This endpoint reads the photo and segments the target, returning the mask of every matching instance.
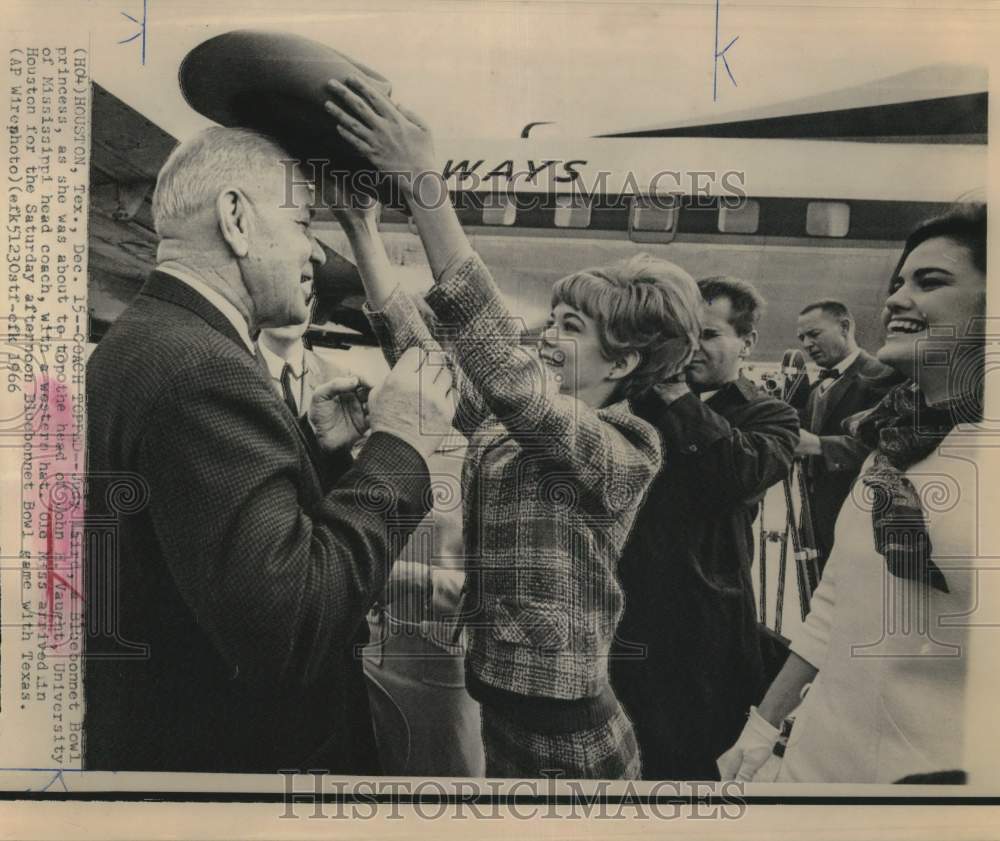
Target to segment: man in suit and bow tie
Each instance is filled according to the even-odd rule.
[[[798,338],[805,351],[820,368],[818,379],[812,386],[803,416],[797,455],[802,456],[808,482],[820,573],[832,547],[837,516],[868,453],[867,448],[842,430],[842,422],[852,415],[870,408],[880,401],[893,381],[893,371],[856,344],[854,319],[847,307],[839,301],[826,299],[809,304],[801,311],[798,320]]]
[[[251,337],[258,329],[304,322],[313,275],[325,257],[311,230],[313,196],[302,173],[283,168],[286,151],[250,130],[213,127],[175,148],[158,176],[152,210],[160,240],[157,269],[97,347],[87,366],[88,458],[86,597],[84,762],[89,770],[275,772],[281,769],[319,769],[353,774],[379,771],[359,650],[368,637],[364,616],[386,584],[395,550],[429,511],[430,483],[426,461],[450,426],[453,412],[447,367],[417,351],[400,361],[371,399],[368,419],[355,393],[357,378],[338,379],[316,389],[307,418],[299,418],[271,386]],[[350,469],[344,454],[370,424],[371,434]]]

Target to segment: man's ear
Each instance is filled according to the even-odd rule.
[[[745,359],[749,357],[758,339],[758,331],[755,329],[742,338],[743,344],[740,350],[739,356],[741,359]]]
[[[641,360],[641,354],[637,351],[628,351],[624,357],[612,363],[612,367],[606,379],[615,380],[620,380],[632,373],[636,368]]]
[[[238,189],[232,188],[220,193],[216,201],[216,211],[221,235],[237,258],[246,257],[249,251],[248,220],[249,204],[245,195]]]

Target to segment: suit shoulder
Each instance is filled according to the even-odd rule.
[[[893,368],[881,362],[873,356],[867,354],[859,371],[859,381],[865,391],[873,395],[883,395],[890,389],[901,381],[901,375]]]
[[[895,373],[894,369],[879,360],[873,355],[863,350],[860,355],[859,373],[866,378],[870,379],[888,377],[892,377]]]
[[[759,394],[749,398],[743,408],[745,412],[753,415],[770,419],[777,423],[786,424],[798,429],[799,423],[799,415],[796,409],[788,403],[766,394]]]
[[[106,384],[137,394],[146,393],[151,389],[160,390],[176,385],[188,389],[215,380],[222,384],[245,379],[240,374],[255,377],[256,364],[248,352],[190,312],[158,300],[139,298],[119,318],[100,342],[88,361],[88,375],[97,385]]]

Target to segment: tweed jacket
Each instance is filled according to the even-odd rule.
[[[389,546],[401,543],[427,511],[428,474],[422,456],[393,436],[374,433],[349,471],[340,476],[296,422],[231,324],[197,292],[169,275],[155,273],[94,350],[87,369],[88,451],[88,527],[109,532],[105,542],[88,539],[85,765],[88,769],[254,772],[273,772],[282,768],[326,768],[350,773],[378,770],[361,665],[353,647],[366,641],[365,613],[385,584],[391,563]]]
[[[624,604],[615,569],[639,505],[661,462],[658,433],[651,425],[632,414],[626,400],[597,410],[561,393],[530,350],[522,346],[519,322],[505,309],[496,285],[478,255],[473,254],[439,280],[427,296],[466,384],[455,418],[470,441],[462,476],[467,577],[463,614],[468,632],[467,667],[482,684],[524,696],[564,699],[595,697],[607,686],[607,655]],[[398,290],[371,320],[391,364],[408,345],[431,338],[412,301]]]
[[[811,492],[812,513],[821,562],[827,557],[833,544],[833,534],[837,516],[868,452],[868,448],[855,438],[846,434],[841,427],[845,419],[878,403],[895,380],[892,370],[862,349],[857,358],[827,389],[821,389],[821,380],[812,385],[805,412],[804,426],[820,438],[821,455],[805,458],[806,473]]]

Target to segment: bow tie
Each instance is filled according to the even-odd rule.
[[[835,368],[828,369],[821,369],[818,376],[818,381],[822,381],[826,379],[836,379],[841,376],[841,372]]]

